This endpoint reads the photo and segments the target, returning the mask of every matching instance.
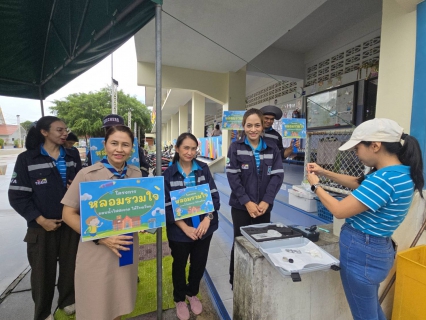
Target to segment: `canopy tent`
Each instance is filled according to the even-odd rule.
[[[0,4],[0,95],[44,100],[48,96],[56,91],[95,65],[118,48],[154,17],[156,2],[161,4],[162,0],[46,0],[42,1],[24,0],[2,0]]]
[[[43,100],[86,71],[113,52],[151,20],[156,16],[156,79],[157,101],[161,101],[161,6],[164,0],[45,0],[41,1],[19,0],[1,0],[0,5],[0,95]],[[162,259],[157,259],[157,319],[162,319]],[[157,106],[157,139],[161,142],[161,102]],[[157,233],[157,256],[162,257],[162,231],[160,226]],[[161,162],[157,162],[157,172],[161,175]],[[161,153],[161,145],[157,144],[157,155]]]

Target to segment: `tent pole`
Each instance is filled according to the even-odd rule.
[[[40,84],[38,87],[38,94],[40,98],[40,104],[41,112],[41,116],[44,117],[44,113],[43,100],[42,90],[44,90],[40,87],[42,86]]]
[[[156,101],[155,105],[156,109],[156,151],[156,170],[157,176],[162,176],[162,163],[161,159],[162,155],[161,136],[161,128],[162,120],[161,113],[162,101],[161,97],[162,85],[162,71],[161,67],[162,61],[161,34],[161,18],[162,6],[157,3],[155,11],[155,44],[156,58],[155,62],[156,78]],[[161,227],[157,229],[156,235],[157,271],[157,319],[162,320],[162,246],[162,229]]]
[[[41,112],[42,117],[44,117],[44,109],[43,102],[42,87],[43,86],[39,85],[39,96],[40,100]]]
[[[44,100],[40,99],[41,113],[42,117],[44,117],[44,110],[43,101]]]

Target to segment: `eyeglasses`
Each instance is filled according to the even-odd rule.
[[[71,130],[69,128],[65,128],[59,127],[55,129],[56,131],[62,134],[65,130],[66,133],[69,133]]]

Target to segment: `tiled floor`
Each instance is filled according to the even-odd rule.
[[[230,317],[232,318],[233,304],[233,293],[231,289],[231,285],[229,283],[229,269],[230,253],[232,245],[232,239],[221,229],[219,223],[219,229],[215,232],[210,246],[209,255],[206,268],[219,295]]]

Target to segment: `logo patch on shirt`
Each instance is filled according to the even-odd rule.
[[[230,158],[227,157],[226,160],[226,164],[229,164],[230,162]]]
[[[15,179],[17,177],[17,173],[15,172],[13,172],[12,177],[12,179]]]
[[[272,170],[272,166],[268,166],[267,175],[270,175]]]
[[[47,178],[42,178],[44,179],[39,179],[34,183],[37,185],[47,184]]]
[[[249,169],[249,165],[247,164],[242,164],[241,167],[243,169]]]

